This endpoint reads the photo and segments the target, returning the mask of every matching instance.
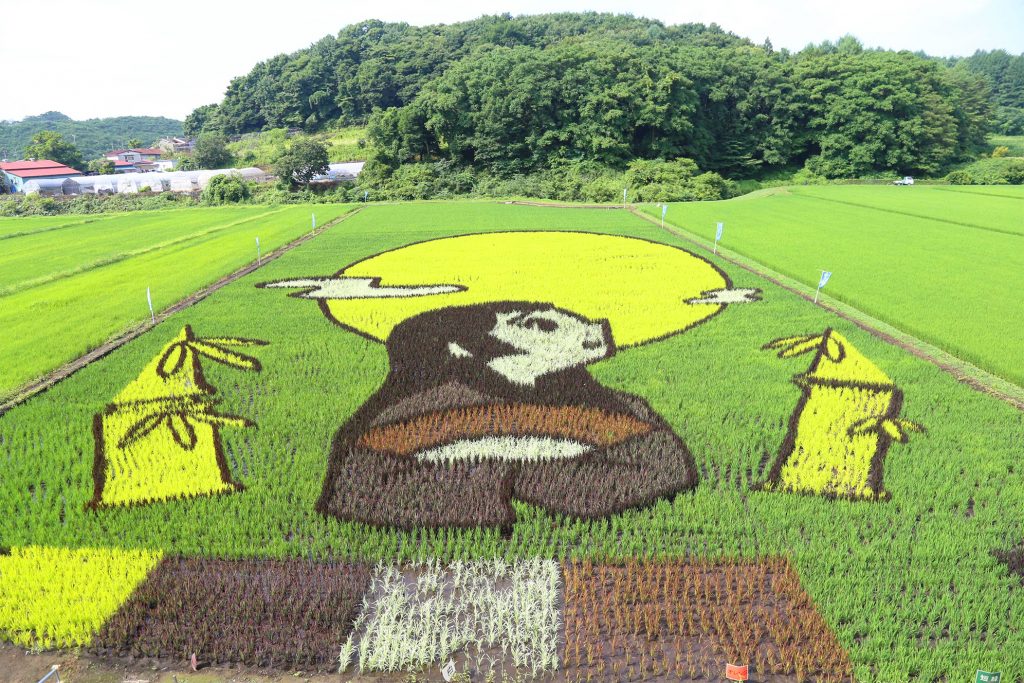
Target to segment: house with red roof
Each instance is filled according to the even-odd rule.
[[[56,179],[62,179],[83,175],[80,171],[50,160],[31,160],[27,161],[0,162],[0,172],[5,177],[6,185],[11,192],[22,192],[25,183],[31,180]]]

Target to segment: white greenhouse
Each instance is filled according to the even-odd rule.
[[[131,173],[108,175],[80,176],[64,179],[41,179],[28,181],[24,187],[24,194],[38,194],[44,196],[72,196],[86,194],[130,194],[145,191],[158,193],[169,192],[189,193],[203,190],[212,178],[221,175],[237,175],[247,180],[257,182],[266,182],[269,177],[265,171],[254,167],[237,169],[223,169],[211,170]]]

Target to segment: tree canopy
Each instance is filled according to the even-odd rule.
[[[227,138],[222,134],[213,131],[200,134],[196,140],[191,156],[183,161],[183,166],[192,167],[200,169],[218,169],[230,167],[233,162],[233,156],[227,148]]]
[[[301,139],[288,146],[278,157],[273,166],[274,172],[283,184],[290,186],[308,185],[316,175],[327,173],[329,167],[328,152],[326,147],[320,142],[310,139]]]
[[[25,147],[25,156],[29,158],[51,160],[79,170],[85,170],[85,165],[80,151],[72,142],[63,135],[54,131],[40,131],[34,135]]]
[[[970,57],[954,61],[956,68],[983,76],[991,87],[995,109],[994,125],[997,132],[1007,135],[1024,135],[1024,55],[1012,55],[1003,50],[978,51]]]

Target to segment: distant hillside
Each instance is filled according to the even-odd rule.
[[[634,161],[693,159],[699,169],[735,179],[766,177],[801,169],[826,179],[891,175],[936,176],[983,150],[997,104],[1008,118],[1016,111],[1016,62],[998,54],[962,60],[941,60],[910,52],[867,48],[850,34],[796,51],[776,50],[768,39],[759,45],[712,24],[671,25],[623,14],[562,13],[531,16],[489,16],[449,25],[415,26],[371,20],[348,26],[300,51],[267,59],[231,81],[221,102],[196,108],[185,120],[185,130],[241,134],[296,127],[310,134],[343,126],[366,126],[370,160],[361,183],[388,177],[403,165],[441,163],[457,172],[471,170],[504,179],[545,171],[569,163],[597,165],[588,175],[623,172]],[[425,165],[418,173],[437,174]]]
[[[182,134],[182,122],[164,117],[129,116],[76,121],[59,112],[48,112],[42,115],[29,117],[17,122],[0,122],[0,155],[5,150],[8,158],[13,159],[21,158],[23,149],[35,133],[44,130],[54,130],[70,137],[74,134],[74,141],[85,160],[97,158],[104,152],[122,145],[129,139],[138,138],[147,146],[162,137]]]

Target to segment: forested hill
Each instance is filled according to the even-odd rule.
[[[9,158],[20,158],[24,147],[36,133],[45,130],[53,130],[63,134],[79,148],[85,160],[96,158],[105,152],[123,145],[134,137],[148,145],[165,136],[182,135],[182,122],[164,117],[133,116],[93,119],[77,121],[59,112],[49,112],[38,116],[27,117],[21,121],[13,122],[0,121],[0,152],[5,149]]]
[[[635,159],[691,157],[701,167],[736,179],[801,168],[832,178],[888,172],[936,174],[980,147],[993,122],[993,79],[969,60],[942,60],[906,52],[867,50],[853,37],[810,46],[797,53],[774,49],[767,39],[760,45],[711,25],[674,25],[628,16],[587,13],[520,17],[490,16],[464,23],[418,27],[369,21],[349,26],[301,51],[269,59],[230,83],[222,103],[198,108],[185,120],[186,133],[206,129],[238,134],[279,127],[300,127],[310,131],[338,124],[368,123],[378,162],[393,168],[409,162],[440,161],[502,177],[534,172],[564,162],[585,162],[620,169]],[[1012,96],[999,107],[1016,107]]]
[[[970,57],[960,60],[949,60],[953,64],[958,64],[960,68],[965,68],[986,77],[992,86],[992,101],[995,106],[993,119],[995,132],[1006,135],[1024,135],[1024,54],[1015,56],[1002,50],[979,51]]]

